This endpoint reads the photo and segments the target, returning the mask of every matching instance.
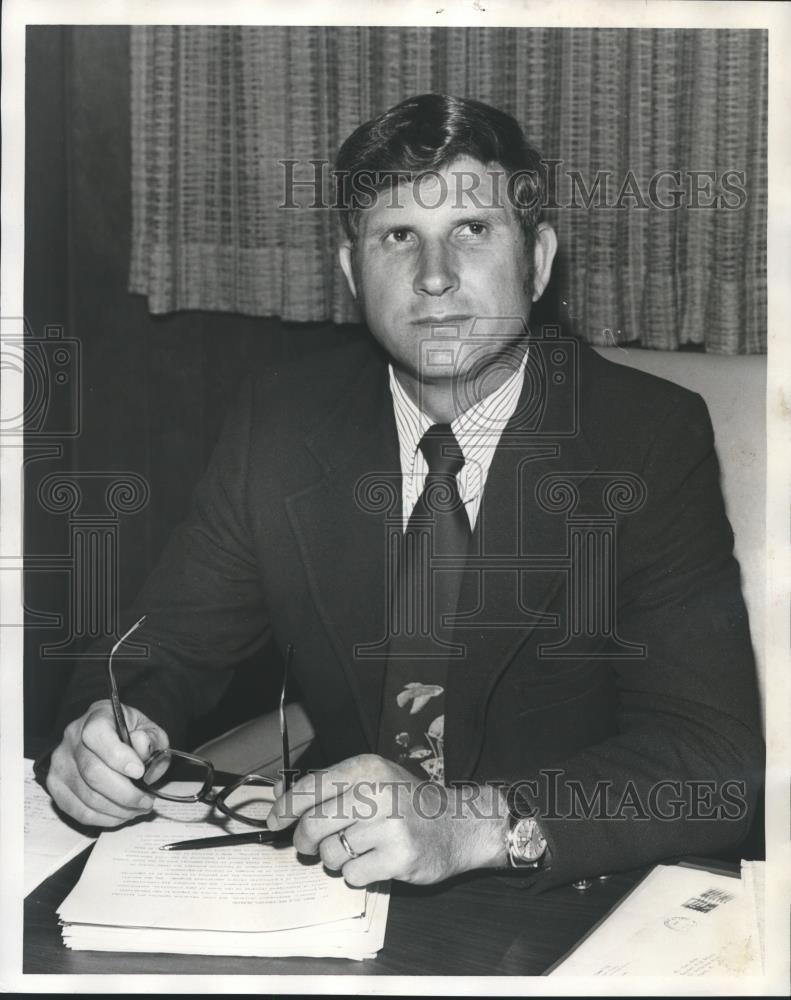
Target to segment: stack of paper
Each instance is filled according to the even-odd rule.
[[[26,759],[24,775],[24,894],[28,895],[34,888],[92,843],[94,839],[73,829],[59,817],[48,794],[37,782],[34,776],[32,760]]]
[[[305,863],[291,846],[282,848],[253,844],[179,852],[160,850],[163,843],[251,830],[241,824],[212,822],[205,808],[191,803],[166,803],[156,817],[100,836],[79,882],[58,910],[65,944],[71,949],[277,957],[292,956],[370,958],[383,946],[389,898],[386,884],[369,890],[348,887],[343,878],[328,873],[319,862]]]
[[[765,861],[748,861],[742,860],[741,865],[741,877],[745,904],[752,912],[750,922],[755,928],[757,933],[761,966],[765,969],[765,921],[764,917],[765,897]]]
[[[549,975],[578,976],[758,976],[762,971],[754,894],[745,892],[745,885],[739,878],[691,867],[661,865],[656,867],[618,907],[567,957],[551,971]]]

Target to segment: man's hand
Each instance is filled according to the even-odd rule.
[[[150,811],[155,800],[134,786],[129,778],[141,778],[144,772],[144,763],[156,750],[168,748],[168,736],[162,729],[134,708],[123,707],[133,749],[118,738],[110,700],[94,702],[85,714],[66,727],[62,741],[52,754],[46,787],[56,804],[65,812],[81,823],[94,826],[113,827]]]
[[[281,784],[268,821],[270,829],[281,829],[298,819],[293,842],[300,854],[319,854],[328,869],[341,871],[349,885],[360,886],[392,878],[416,884],[430,884],[475,868],[506,866],[507,811],[502,796],[495,787],[481,786],[453,789],[422,781],[398,765],[373,754],[346,759],[331,770],[305,775],[284,795]],[[351,857],[338,834],[342,834],[356,857]]]

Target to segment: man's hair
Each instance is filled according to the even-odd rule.
[[[512,206],[523,229],[528,247],[532,248],[543,202],[544,184],[540,155],[527,141],[517,121],[509,115],[489,105],[474,100],[438,94],[426,94],[408,98],[377,117],[359,126],[341,146],[335,162],[337,204],[345,233],[351,242],[355,243],[360,214],[372,192],[447,166],[460,157],[471,157],[486,166],[500,167],[505,175],[499,188],[501,201]]]

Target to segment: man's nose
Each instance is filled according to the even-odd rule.
[[[458,288],[458,276],[452,254],[442,243],[427,242],[423,245],[418,261],[413,286],[415,292],[436,296],[440,296]]]

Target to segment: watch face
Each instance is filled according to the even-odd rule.
[[[534,818],[525,818],[518,821],[514,827],[512,840],[514,852],[521,859],[528,862],[535,862],[541,858],[546,848],[546,842]]]

